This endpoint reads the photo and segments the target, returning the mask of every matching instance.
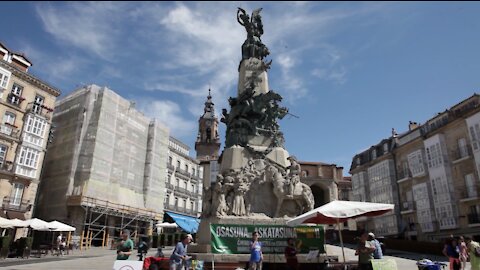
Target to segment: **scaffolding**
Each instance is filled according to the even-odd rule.
[[[83,219],[83,223],[79,224],[82,229],[80,236],[80,241],[79,245],[80,249],[89,248],[92,244],[105,248],[115,239],[117,231],[119,236],[121,231],[128,228],[131,232],[130,236],[134,242],[138,242],[139,238],[143,236],[151,236],[153,223],[163,218],[163,213],[158,213],[152,210],[138,208],[110,202],[106,200],[83,196],[69,196],[67,204],[70,207],[76,207],[80,206],[84,212]],[[112,244],[110,248],[115,248]]]

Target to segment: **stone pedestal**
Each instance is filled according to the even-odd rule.
[[[245,148],[237,145],[224,149],[222,156],[222,162],[220,168],[220,173],[226,172],[227,171],[231,169],[235,170],[239,170],[240,169],[248,164],[248,160],[252,157],[251,156]]]
[[[269,90],[267,73],[263,61],[257,58],[251,58],[244,60],[240,63],[238,87],[237,96],[241,96],[245,90],[250,87],[251,82],[253,82],[254,86],[253,90],[254,94],[252,95],[256,96],[262,93],[267,93]]]
[[[291,164],[289,160],[287,158],[289,157],[289,153],[283,148],[279,147],[275,147],[271,152],[266,155],[266,158],[271,161],[284,168],[286,168],[290,166]]]

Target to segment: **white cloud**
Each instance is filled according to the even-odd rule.
[[[166,100],[140,100],[138,104],[139,110],[143,112],[148,116],[156,119],[165,125],[170,128],[170,132],[173,136],[180,137],[188,135],[188,136],[192,136],[192,131],[196,132],[196,123],[183,117],[181,107],[176,103],[172,101]]]
[[[94,2],[82,3],[74,2],[72,3],[66,3],[67,7],[54,6],[47,4],[38,5],[36,10],[43,24],[45,30],[52,35],[58,40],[68,45],[72,45],[83,50],[92,52],[103,59],[107,59],[113,55],[113,49],[116,42],[113,37],[119,34],[120,30],[115,27],[117,23],[115,18],[122,18],[118,16],[114,16],[114,14],[119,14],[122,10],[123,5],[117,3],[107,2]]]
[[[332,81],[339,84],[342,84],[346,82],[346,76],[347,72],[345,68],[345,67],[342,66],[336,69],[317,68],[311,71],[311,74],[316,77],[323,80]]]
[[[50,81],[63,81],[71,78],[69,77],[79,70],[79,66],[85,64],[86,60],[78,57],[72,54],[64,55],[49,54],[35,48],[29,44],[23,44],[20,49],[20,50],[24,52],[33,63],[33,70],[30,70],[31,73],[36,73],[35,68],[37,65],[42,67],[42,74],[46,74],[43,77]]]

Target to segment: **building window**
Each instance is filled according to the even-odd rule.
[[[307,177],[308,175],[308,171],[307,170],[303,170],[301,173],[302,178],[303,177]]]
[[[195,192],[195,186],[193,183],[191,186],[191,191],[194,192]]]
[[[179,187],[180,187],[180,184],[179,179],[176,179],[176,186]]]
[[[386,153],[388,152],[388,143],[384,143],[383,148],[383,152]]]
[[[33,108],[33,112],[38,114],[39,113],[41,112],[41,109],[44,102],[45,97],[38,95],[37,94],[34,100]]]
[[[185,172],[188,172],[189,170],[189,168],[188,164],[185,164]]]
[[[37,165],[37,163],[40,152],[34,149],[23,146],[22,145],[19,157],[18,164],[26,166],[31,168],[36,169]]]
[[[172,165],[173,165],[173,160],[171,156],[169,156],[169,164]]]
[[[7,146],[3,145],[0,144],[0,167],[2,167],[5,161],[5,159],[8,148]]]
[[[190,202],[190,209],[194,210],[194,202]]]
[[[377,153],[376,149],[373,149],[371,153],[372,153],[372,159],[376,159],[377,157]]]
[[[10,203],[13,205],[20,205],[21,203],[22,197],[23,195],[24,185],[20,183],[14,183],[12,190]]]
[[[9,136],[12,135],[13,129],[14,128],[16,128],[15,123],[16,115],[13,113],[9,112],[5,112],[4,116],[3,117],[3,123],[4,123],[1,127],[0,131],[4,134],[9,135]]]
[[[425,171],[423,159],[422,150],[421,149],[410,153],[407,157],[408,161],[408,165],[410,169],[413,176],[415,177],[424,174]]]
[[[15,83],[14,83],[12,87],[10,95],[8,99],[9,102],[14,105],[19,105],[22,98],[21,96],[23,91],[23,87]]]
[[[465,183],[467,191],[467,194],[468,198],[473,198],[477,197],[477,185],[473,174],[467,174],[469,175],[465,175]]]
[[[428,165],[429,168],[434,168],[439,166],[442,165],[443,161],[442,151],[441,150],[440,143],[436,143],[426,148],[426,150]]]
[[[169,195],[166,195],[165,200],[165,204],[168,205],[169,205]]]
[[[477,123],[473,126],[470,126],[469,128],[472,141],[472,145],[474,149],[475,150],[476,150],[480,149],[480,144],[479,146],[480,140],[480,127],[479,123]]]
[[[177,168],[180,169],[181,164],[180,160],[177,160]]]
[[[196,172],[195,168],[192,168],[192,175],[195,176],[196,176]]]
[[[28,115],[27,117],[26,124],[26,129],[25,127],[26,132],[31,133],[40,137],[43,137],[46,129],[47,121],[38,117],[36,117],[32,115]]]
[[[183,199],[183,207],[186,207],[187,205],[187,200],[185,199]]]
[[[186,191],[187,188],[187,181],[184,181],[184,187]]]
[[[9,79],[11,75],[11,73],[5,70],[0,68],[0,87],[4,89],[6,89],[8,84]]]

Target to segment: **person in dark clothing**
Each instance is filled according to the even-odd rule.
[[[450,270],[460,270],[461,266],[460,255],[460,248],[456,239],[452,237],[446,240],[446,243],[442,252],[449,260],[449,264]]]
[[[299,270],[299,266],[297,256],[297,250],[295,244],[296,240],[292,238],[290,238],[286,241],[288,241],[288,245],[285,249],[285,254],[287,269],[290,270]]]

